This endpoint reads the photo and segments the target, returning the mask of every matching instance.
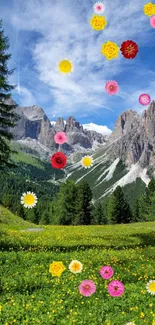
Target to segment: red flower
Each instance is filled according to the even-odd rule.
[[[138,45],[134,42],[132,40],[128,40],[124,42],[121,45],[120,51],[121,51],[123,56],[127,59],[135,58],[139,50],[138,49]]]
[[[53,168],[61,169],[65,167],[67,162],[67,157],[61,152],[56,152],[56,153],[52,155],[51,159],[51,163]]]

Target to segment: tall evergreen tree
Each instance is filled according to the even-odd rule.
[[[102,202],[98,202],[98,203],[95,207],[93,213],[93,219],[95,224],[99,224],[99,225],[103,224],[107,224],[107,219],[105,215],[103,207],[101,203]]]
[[[78,185],[78,190],[76,200],[76,223],[74,224],[85,225],[90,225],[92,222],[92,207],[93,209],[92,202],[92,193],[91,189],[89,185],[85,180]]]
[[[113,223],[119,223],[117,224],[124,223],[128,223],[132,220],[132,216],[131,211],[129,205],[126,200],[124,196],[124,194],[120,186],[117,186],[110,199],[108,205],[108,210],[110,221]]]
[[[15,112],[16,105],[9,103],[8,102],[8,101],[11,97],[10,91],[14,89],[14,86],[11,86],[8,81],[9,76],[14,72],[11,70],[9,71],[7,67],[8,60],[9,60],[11,56],[7,51],[9,47],[9,45],[8,38],[4,36],[4,32],[2,28],[2,21],[0,21],[0,168],[2,168],[6,166],[10,166],[8,167],[14,166],[11,162],[10,158],[11,152],[10,145],[9,147],[9,142],[13,137],[12,133],[10,132],[10,128],[14,127],[17,120],[18,120],[18,116]]]

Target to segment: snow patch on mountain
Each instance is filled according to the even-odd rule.
[[[125,185],[130,184],[136,181],[137,178],[141,178],[144,183],[148,186],[150,179],[147,174],[147,169],[145,168],[144,170],[140,165],[138,161],[137,163],[131,166],[131,168],[128,173],[124,176],[112,186],[108,189],[107,190],[99,199],[106,196],[108,193],[113,192],[116,188],[118,186],[124,187]]]

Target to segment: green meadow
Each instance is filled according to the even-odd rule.
[[[155,280],[155,270],[154,266],[155,256],[155,222],[136,223],[125,225],[83,226],[37,226],[21,219],[0,206],[0,272],[1,276],[0,289],[0,325],[8,325],[15,324],[22,325],[26,324],[33,325],[59,325],[63,324],[92,325],[122,325],[132,322],[138,325],[145,324],[155,325],[155,313],[154,296],[147,292],[146,285],[149,280]],[[92,279],[96,285],[96,291],[91,297],[85,297],[80,294],[78,288],[79,284],[85,279]],[[108,294],[107,285],[114,279],[121,281],[125,287],[125,293],[119,297],[113,297]],[[49,272],[49,265],[54,261],[62,261],[66,268],[60,278],[52,276]],[[109,265],[115,270],[112,279],[104,280],[99,273],[100,268],[105,265]],[[72,274],[68,268],[70,262],[75,259],[79,260],[83,265],[83,271],[78,274]]]

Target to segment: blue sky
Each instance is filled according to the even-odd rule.
[[[144,107],[139,104],[138,98],[141,93],[148,93],[153,101],[155,97],[155,30],[150,25],[150,18],[144,15],[143,7],[147,0],[139,0],[133,1],[127,0],[103,1],[105,8],[104,15],[107,21],[107,25],[103,31],[92,30],[89,21],[93,15],[93,6],[96,1],[87,0],[0,0],[0,7],[1,16],[5,33],[9,37],[10,49],[12,56],[8,67],[17,69],[11,77],[11,82],[18,85],[12,97],[22,106],[38,105],[42,107],[52,121],[61,116],[65,119],[72,114],[82,125],[92,123],[106,126],[112,130],[116,120],[121,113],[128,109],[133,109],[142,114]],[[131,39],[138,44],[139,52],[135,59],[127,60],[120,53],[117,59],[109,61],[100,53],[102,44],[109,40],[117,43],[120,48],[122,42]],[[65,76],[58,72],[56,68],[59,62],[65,58],[71,60],[74,66],[74,70],[72,74]],[[116,80],[119,84],[120,90],[117,95],[109,96],[105,91],[105,83],[109,80]]]

